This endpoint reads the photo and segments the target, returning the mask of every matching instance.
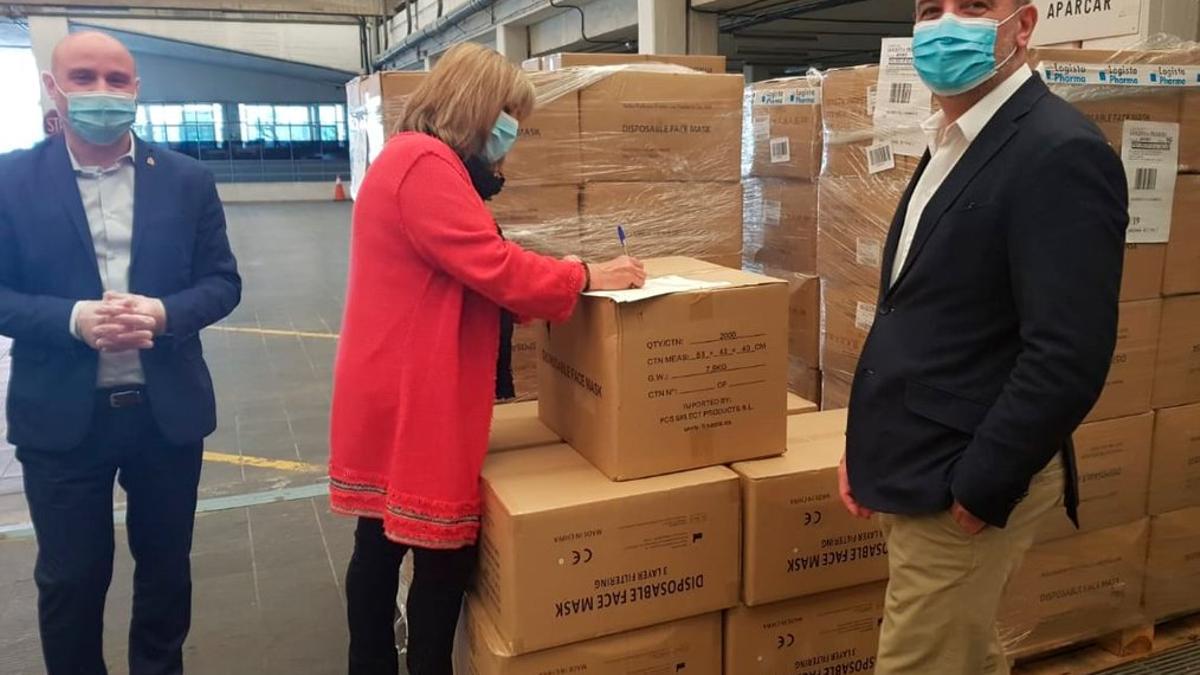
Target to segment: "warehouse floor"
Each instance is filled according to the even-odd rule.
[[[329,514],[324,493],[330,378],[345,278],[349,216],[348,204],[230,205],[227,209],[231,237],[246,281],[243,305],[226,322],[205,332],[206,355],[218,390],[220,429],[208,442],[194,543],[195,607],[193,629],[185,651],[188,672],[220,675],[323,674],[345,673],[346,634],[341,580],[352,546],[352,522]],[[36,548],[30,532],[18,464],[10,449],[0,444],[0,674],[35,675],[43,673],[36,627],[35,594],[32,571]],[[119,528],[117,571],[110,591],[106,625],[106,654],[112,675],[126,673],[126,631],[130,614],[131,560]],[[0,387],[6,382],[8,344],[0,344]],[[119,511],[124,496],[114,492]]]

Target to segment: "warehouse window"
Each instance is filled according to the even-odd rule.
[[[285,142],[345,142],[347,137],[344,105],[337,104],[289,105],[239,104],[242,141]]]
[[[192,103],[188,104],[147,104],[139,105],[134,129],[142,139],[152,142],[169,144],[190,142],[221,143],[225,138],[225,134],[222,105],[215,103]]]
[[[42,139],[43,117],[40,101],[41,89],[36,63],[32,51],[26,48],[0,48],[0,86],[6,94],[4,109],[4,124],[0,126],[0,153],[29,147]]]

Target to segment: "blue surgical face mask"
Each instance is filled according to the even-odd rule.
[[[971,91],[990,79],[1015,56],[1017,48],[1000,63],[996,62],[995,50],[999,27],[1018,15],[1019,10],[1002,21],[985,18],[965,18],[948,13],[936,20],[917,23],[914,28],[913,37],[914,66],[922,80],[938,96],[954,96]]]
[[[93,145],[108,146],[120,141],[123,136],[128,134],[136,118],[137,106],[135,97],[128,94],[109,92],[64,92],[55,82],[55,86],[67,101],[67,120],[72,130],[85,141]]]
[[[495,123],[485,146],[483,154],[488,161],[495,164],[505,157],[511,149],[517,138],[519,129],[519,122],[506,112],[501,111]]]

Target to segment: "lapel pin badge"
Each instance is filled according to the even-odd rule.
[[[147,165],[154,167],[156,163],[154,157],[150,156],[151,157],[147,157],[146,161]]]

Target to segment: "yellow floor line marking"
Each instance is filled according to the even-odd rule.
[[[260,468],[274,469],[291,472],[302,473],[326,473],[327,466],[287,460],[280,460],[251,456],[239,455],[213,451],[205,451],[203,455],[204,460],[207,461]]]
[[[211,326],[209,330],[220,332],[249,334],[279,337],[294,337],[309,338],[330,339],[335,340],[339,338],[339,334],[333,333],[311,332],[288,330],[254,328],[225,326]]]

